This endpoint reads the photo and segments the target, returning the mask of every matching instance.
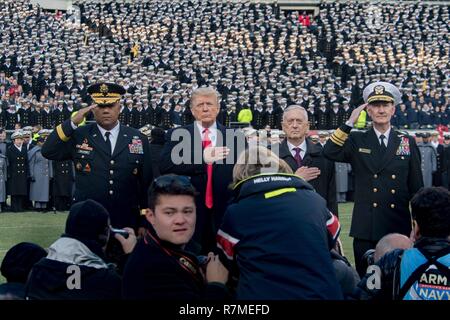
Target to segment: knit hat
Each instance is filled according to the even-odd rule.
[[[39,261],[43,258],[47,256],[45,249],[36,244],[25,242],[21,242],[11,248],[6,254],[2,262],[0,269],[1,274],[5,277],[8,282],[26,283],[29,274],[33,266]]]
[[[72,206],[66,222],[65,233],[63,236],[74,238],[84,243],[91,251],[100,256],[102,255],[101,249],[106,243],[107,236],[109,232],[109,213],[101,204],[93,200],[89,199],[73,204]]]

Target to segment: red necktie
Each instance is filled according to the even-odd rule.
[[[207,164],[207,181],[205,199],[205,204],[207,208],[212,208],[213,204],[213,198],[212,181],[213,165],[211,164]],[[203,136],[202,143],[203,149],[207,148],[207,147],[211,146],[212,143],[209,137],[209,130],[210,129],[206,128],[203,131]]]

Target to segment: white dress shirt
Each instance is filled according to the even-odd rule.
[[[288,147],[293,157],[295,158],[296,151],[294,149],[299,147],[301,149],[300,154],[301,158],[303,159],[306,153],[307,149],[306,139],[298,146],[296,146],[292,144],[288,141],[287,142]]]
[[[22,146],[24,145],[20,146],[20,147],[14,144],[14,145],[19,151],[20,153],[22,150]]]
[[[211,140],[211,144],[214,148],[216,146],[217,142],[217,125],[215,121],[208,129],[209,130],[208,135],[209,133],[209,139]],[[200,134],[201,139],[203,140],[204,134],[203,132],[205,128],[203,127],[199,121],[195,121],[196,126]]]
[[[384,133],[383,134],[385,136],[384,142],[386,147],[388,146],[388,142],[391,129],[391,127]],[[381,144],[380,135],[381,137],[382,133],[377,130],[378,129],[373,128],[377,137],[379,143]]]
[[[118,121],[116,125],[113,129],[109,130],[106,130],[97,124],[97,126],[102,136],[106,143],[106,138],[105,134],[106,132],[110,132],[110,138],[112,150],[112,154],[114,151],[114,149],[116,144],[120,129],[120,124]]]

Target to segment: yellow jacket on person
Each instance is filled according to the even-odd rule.
[[[239,113],[237,118],[238,122],[245,123],[249,123],[251,122],[253,118],[252,113],[250,109],[242,109]]]
[[[86,124],[86,117],[84,117],[82,121],[78,126],[82,126]],[[71,114],[71,118],[75,116],[78,112],[79,111],[75,111]]]
[[[355,128],[360,129],[364,129],[366,127],[366,123],[367,113],[365,110],[362,110],[355,124],[354,125]]]

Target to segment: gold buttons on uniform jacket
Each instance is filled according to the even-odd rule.
[[[379,177],[378,176],[377,174],[373,174],[375,175],[373,176],[375,179]]]
[[[110,190],[109,193],[111,196],[113,194],[113,190]]]
[[[112,165],[114,165],[115,161],[114,163],[114,160],[111,160],[110,163]]]
[[[114,171],[112,170],[110,170],[110,175],[113,175]]]
[[[375,193],[379,190],[377,188],[373,188],[373,192],[375,192]]]
[[[392,175],[391,177],[392,179],[396,179],[396,175]]]
[[[373,207],[377,207],[379,205],[377,203],[373,203]]]
[[[395,194],[396,190],[394,189],[392,189],[391,192],[393,194]]]
[[[391,204],[390,206],[391,208],[395,208],[395,204]]]
[[[109,180],[109,183],[112,185],[113,184],[113,180]]]

